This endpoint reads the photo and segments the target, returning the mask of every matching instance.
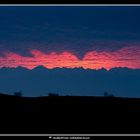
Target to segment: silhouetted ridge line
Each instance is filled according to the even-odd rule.
[[[30,71],[37,70],[50,70],[48,71],[59,70],[63,69],[66,70],[77,70],[92,71],[110,71],[121,70],[125,71],[125,70],[129,71],[127,70],[131,71],[132,69],[132,71],[136,70],[140,70],[140,69],[133,69],[125,67],[118,67],[112,68],[109,70],[104,69],[106,68],[97,69],[99,70],[93,69],[88,69],[90,68],[85,69],[81,67],[77,68],[60,68],[58,67],[50,69],[47,68],[42,65],[41,65],[39,66],[38,66],[34,68],[31,70],[30,70],[29,69],[25,67],[19,66],[15,68],[9,67],[4,67],[0,68],[0,70],[3,69],[1,70],[6,70],[6,69],[10,70],[11,68],[11,70],[18,69],[29,70]]]

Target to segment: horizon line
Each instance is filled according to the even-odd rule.
[[[104,70],[109,71],[115,69],[121,69],[136,70],[140,70],[140,68],[135,68],[121,67],[116,67],[108,69],[104,68],[104,67],[97,69],[93,69],[80,67],[70,68],[64,67],[60,67],[48,68],[42,65],[39,65],[31,69],[28,68],[23,66],[11,67],[0,67],[0,71],[2,69],[16,69],[20,68],[32,71],[33,70],[37,68],[41,68],[40,67],[47,70],[63,69],[72,70],[77,69],[88,70],[95,71]]]

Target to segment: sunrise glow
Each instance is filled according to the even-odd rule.
[[[4,56],[5,57],[0,57],[0,65],[1,69],[3,67],[17,68],[16,67],[20,66],[24,67],[28,69],[32,69],[36,67],[41,65],[49,69],[58,68],[77,68],[81,67],[85,69],[99,69],[104,68],[108,70],[112,68],[119,67],[126,67],[134,69],[140,68],[140,49],[137,47],[126,47],[119,50],[113,52],[109,51],[104,51],[100,52],[94,51],[87,52],[82,59],[80,59],[75,55],[69,52],[65,51],[64,51],[60,54],[55,53],[57,52],[52,52],[48,54],[41,52],[43,51],[35,50],[31,50],[30,53],[32,54],[32,58],[31,56],[29,57],[22,56],[16,53],[12,52],[3,52]]]

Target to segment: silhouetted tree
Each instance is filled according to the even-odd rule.
[[[109,95],[106,91],[104,94],[104,96],[108,96]]]
[[[20,91],[18,92],[14,92],[14,95],[20,97],[22,96],[22,92]]]
[[[59,94],[53,93],[48,93],[48,96],[59,96]]]
[[[110,95],[108,96],[110,97],[114,97],[114,95],[112,94]]]
[[[105,97],[114,97],[114,95],[112,94],[109,95],[106,91],[104,94]]]

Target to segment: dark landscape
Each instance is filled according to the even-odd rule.
[[[139,130],[140,122],[140,99],[132,98],[122,98],[110,96],[101,97],[71,96],[59,96],[56,94],[50,94],[50,96],[38,97],[22,97],[19,95],[12,95],[0,94],[0,121],[1,119],[0,128],[0,133],[3,134],[5,133],[12,134],[16,133],[43,134],[98,134],[123,133],[123,134],[140,133],[140,128]]]

